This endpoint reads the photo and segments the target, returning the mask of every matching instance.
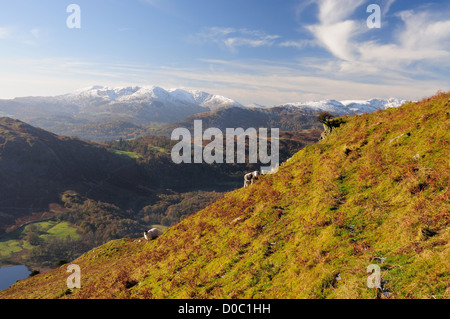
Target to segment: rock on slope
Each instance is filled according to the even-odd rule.
[[[66,266],[16,283],[13,287],[0,293],[0,298],[327,298],[448,298],[450,274],[449,224],[450,170],[448,159],[450,148],[450,93],[443,93],[417,103],[409,103],[399,108],[344,118],[345,123],[325,140],[300,151],[275,174],[262,177],[254,186],[229,193],[224,198],[173,227],[156,240],[146,244],[141,240],[117,240],[92,250],[73,262],[81,266],[81,289],[71,292],[66,289]],[[367,267],[372,264],[380,265],[382,290],[367,288]]]

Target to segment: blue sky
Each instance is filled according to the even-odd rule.
[[[318,99],[359,99],[397,97],[413,100],[434,94],[438,90],[450,90],[450,1],[386,0],[96,0],[20,0],[10,1],[0,0],[0,98],[12,98],[18,96],[62,94],[93,85],[121,86],[136,85],[154,85],[166,88],[180,87],[188,89],[197,89],[226,96],[245,104],[256,103],[266,105]],[[81,29],[69,29],[65,22],[70,15],[65,9],[72,3],[79,5],[81,12]],[[366,10],[370,4],[378,4],[381,10],[381,28],[369,29],[366,22],[371,13]]]

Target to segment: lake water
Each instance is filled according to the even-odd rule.
[[[29,276],[30,272],[26,266],[22,265],[17,265],[19,266],[4,267],[0,267],[0,290],[3,290],[8,288],[12,285],[18,280],[21,280],[26,278]]]

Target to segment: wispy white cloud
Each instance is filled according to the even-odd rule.
[[[371,83],[364,83],[350,77],[346,79],[331,76],[325,71],[312,73],[300,68],[296,65],[282,65],[276,64],[271,61],[261,61],[257,63],[245,61],[232,61],[213,60],[204,62],[219,66],[217,71],[193,69],[166,68],[152,71],[152,76],[159,75],[180,83],[195,83],[197,89],[202,89],[208,91],[212,90],[246,104],[255,103],[270,105],[280,104],[288,102],[323,99],[365,99],[377,97],[386,98],[394,96],[409,99],[418,99],[435,93],[441,86],[443,82],[435,81],[429,81],[426,85],[412,79],[397,77]]]
[[[411,72],[411,65],[417,63],[425,63],[429,65],[438,66],[443,64],[450,65],[450,20],[447,16],[439,18],[436,13],[425,10],[417,12],[411,10],[398,13],[397,18],[401,20],[402,26],[394,30],[389,30],[393,35],[393,41],[386,43],[378,40],[364,40],[368,38],[361,36],[371,31],[365,25],[365,21],[358,21],[350,18],[355,9],[365,3],[363,0],[334,1],[330,0],[316,0],[319,10],[318,23],[307,27],[315,39],[317,45],[326,48],[339,62],[339,72],[357,73],[365,70],[372,74],[381,73],[387,70],[393,70],[406,73]],[[385,12],[395,1],[387,0]]]
[[[40,38],[42,34],[40,29],[36,28],[32,28],[34,29],[30,30],[31,35],[35,38],[38,39]]]
[[[0,27],[0,39],[4,39],[10,37],[11,33],[11,29],[6,27]]]
[[[95,84],[114,86],[129,85],[158,85],[164,87],[184,87],[202,90],[230,97],[245,104],[254,103],[272,105],[290,102],[330,98],[337,99],[362,99],[379,97],[384,98],[392,96],[408,99],[417,99],[433,94],[439,89],[448,89],[450,85],[448,75],[436,74],[432,69],[440,67],[445,68],[450,66],[450,18],[430,11],[426,8],[420,11],[405,11],[395,14],[390,11],[390,17],[400,23],[385,31],[393,32],[392,36],[380,39],[364,35],[372,31],[367,28],[363,19],[359,21],[354,18],[355,9],[364,7],[369,1],[355,0],[340,1],[322,0],[308,1],[318,5],[317,22],[307,26],[308,36],[302,39],[293,40],[259,30],[230,27],[210,27],[190,36],[188,40],[197,43],[212,43],[235,54],[241,48],[282,47],[292,47],[300,49],[312,46],[325,49],[331,54],[297,58],[283,63],[269,58],[265,60],[241,59],[235,55],[233,60],[220,60],[206,57],[178,67],[163,65],[140,64],[134,61],[121,60],[116,64],[86,61],[74,58],[59,58],[19,60],[12,58],[0,59],[2,74],[0,81],[0,98],[21,96],[26,88],[28,94],[40,95],[62,93]],[[11,36],[11,30],[0,27],[0,38]],[[39,38],[43,34],[38,30],[34,32],[27,30],[29,38]],[[390,7],[395,1],[385,0]],[[427,80],[416,80],[426,75]]]
[[[342,22],[360,6],[366,1],[364,0],[348,0],[344,1],[326,0],[318,0],[319,9],[318,18],[322,25],[332,25],[337,24]]]
[[[310,40],[288,40],[278,43],[279,48],[280,47],[291,47],[299,49],[303,49],[306,47],[315,45],[314,44],[314,42]]]
[[[96,63],[73,58],[23,59],[9,59],[0,59],[0,67],[3,75],[0,79],[0,98],[10,98],[27,95],[49,95],[62,94],[91,85],[100,84],[110,86],[143,85],[156,85],[168,88],[183,87],[205,91],[226,96],[245,104],[256,103],[268,106],[290,102],[323,99],[364,99],[377,97],[386,98],[392,96],[409,99],[418,99],[432,94],[442,87],[443,83],[438,81],[429,81],[425,84],[407,77],[386,75],[384,79],[365,84],[356,77],[341,78],[328,71],[338,66],[331,63],[322,66],[323,60],[317,58],[307,61],[308,69],[295,62],[283,63],[266,60],[228,60],[206,59],[199,61],[204,67],[174,67],[145,64],[129,64],[125,63],[111,64],[100,62]]]
[[[239,47],[253,47],[253,48],[273,45],[276,39],[281,37],[278,35],[271,35],[259,30],[251,30],[243,28],[238,29],[230,27],[209,27],[194,35],[189,36],[188,39],[190,42],[215,43],[235,53]]]
[[[346,19],[365,1],[361,0],[336,1],[330,0],[318,0],[317,2],[319,9],[318,17],[319,23],[314,25],[307,26],[307,28],[314,36],[317,42],[317,44],[325,48],[338,58],[346,61],[355,59],[355,49],[351,42],[356,35],[361,32],[361,28],[356,21]]]
[[[14,27],[0,27],[0,39],[7,39],[17,43],[24,44],[32,46],[36,45],[48,36],[50,30],[43,28],[35,28],[29,29]]]
[[[382,7],[382,14],[385,15],[388,13],[391,7],[396,0],[384,0],[381,7]]]
[[[413,11],[405,11],[398,13],[405,25],[405,27],[403,31],[399,33],[398,37],[399,43],[402,47],[414,50],[434,50],[439,51],[444,50],[448,51],[450,48],[450,17],[446,17],[446,19],[438,20],[434,14],[430,12],[424,11],[417,13]]]

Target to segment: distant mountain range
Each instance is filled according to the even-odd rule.
[[[323,130],[323,125],[318,122],[317,118],[319,111],[300,108],[296,107],[278,106],[279,107],[261,108],[240,108],[236,107],[223,109],[192,115],[180,121],[166,124],[149,132],[149,134],[166,136],[170,137],[173,130],[179,127],[187,128],[193,133],[193,128],[194,120],[201,120],[204,128],[212,127],[219,128],[223,133],[228,128],[243,128],[243,129],[264,127],[269,128],[278,128],[282,131],[298,131],[314,129],[317,130]]]
[[[49,119],[75,123],[102,122],[114,120],[124,120],[136,124],[147,124],[153,122],[171,122],[183,119],[190,115],[225,107],[242,107],[241,104],[228,98],[199,91],[178,89],[166,90],[156,86],[146,87],[133,87],[113,88],[98,86],[94,86],[68,94],[48,97],[25,97],[8,100],[0,100],[0,115],[16,118],[22,120],[36,120]]]
[[[396,98],[391,98],[387,99],[356,100],[345,100],[341,101],[333,100],[327,100],[303,102],[287,103],[277,107],[288,107],[299,108],[304,110],[321,111],[329,112],[337,116],[358,114],[374,112],[378,110],[382,110],[393,107],[398,107],[404,104],[407,101]]]
[[[259,127],[264,126],[279,127],[283,130],[296,130],[311,127],[318,124],[315,118],[318,112],[326,111],[338,116],[373,112],[402,105],[405,101],[398,98],[362,100],[346,100],[342,101],[330,100],[288,103],[269,107],[258,105],[245,106],[235,100],[222,96],[194,90],[174,89],[166,90],[156,86],[139,87],[135,86],[114,88],[94,86],[63,95],[46,97],[24,97],[7,100],[0,100],[0,115],[18,119],[60,135],[73,136],[99,141],[108,139],[131,138],[152,134],[168,134],[168,129],[194,119],[203,119],[208,121],[207,125],[217,127]],[[163,124],[162,131],[158,131]]]

